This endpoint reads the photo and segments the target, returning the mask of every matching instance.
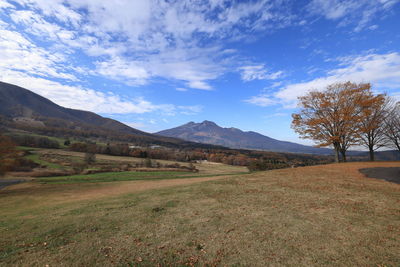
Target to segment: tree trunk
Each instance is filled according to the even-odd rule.
[[[335,156],[335,162],[338,163],[339,163],[339,148],[337,147],[334,148]]]
[[[395,144],[396,146],[400,153],[400,143],[399,142],[395,142]]]
[[[344,150],[342,150],[340,151],[342,156],[342,160],[343,162],[347,162],[346,153],[346,151]]]
[[[370,161],[374,161],[375,159],[374,155],[374,151],[372,147],[369,147],[369,151]]]

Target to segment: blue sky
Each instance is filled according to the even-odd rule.
[[[290,128],[291,114],[296,111],[296,99],[310,90],[323,88],[327,85],[338,81],[371,82],[376,92],[385,92],[400,100],[400,0],[319,0],[297,1],[276,0],[256,1],[231,1],[211,0],[207,1],[121,0],[116,1],[76,0],[22,0],[16,1],[0,0],[0,80],[25,87],[63,106],[92,111],[121,121],[133,127],[149,132],[153,132],[177,126],[192,121],[211,120],[222,126],[256,131],[274,138],[310,144],[309,140],[301,140]]]

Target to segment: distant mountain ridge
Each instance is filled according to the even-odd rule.
[[[0,82],[0,114],[8,118],[25,117],[34,118],[47,117],[56,118],[73,122],[78,122],[105,128],[129,134],[136,134],[150,136],[151,134],[134,129],[122,123],[115,120],[103,117],[92,112],[66,108],[58,105],[48,99],[41,96],[21,87],[3,82]]]
[[[230,148],[239,149],[247,149],[264,150],[278,152],[305,153],[314,154],[331,154],[331,150],[326,148],[318,148],[310,146],[307,146],[291,142],[277,140],[252,131],[246,132],[236,128],[224,128],[211,121],[206,120],[200,123],[190,122],[175,128],[165,130],[155,133],[162,136],[179,138],[189,141],[225,146]]]

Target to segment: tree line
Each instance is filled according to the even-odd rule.
[[[369,151],[369,157],[372,162],[375,159],[374,154],[377,149],[384,147],[392,147],[400,151],[400,103],[385,94],[377,94],[373,93],[370,83],[359,83],[345,82],[331,84],[321,91],[315,90],[310,91],[304,96],[299,97],[300,112],[293,114],[292,128],[303,138],[308,138],[314,140],[319,147],[333,147],[336,162],[342,161],[346,162],[346,152],[352,146],[365,146]]]
[[[92,144],[88,143],[77,142],[69,145],[69,150],[86,153],[88,152],[118,156],[129,156],[146,159],[146,158],[186,162],[207,161],[239,166],[250,166],[251,170],[257,170],[272,169],[284,166],[303,166],[327,163],[331,162],[329,157],[321,155],[282,153],[263,151],[242,150],[228,149],[205,149],[201,148],[183,149],[173,149],[164,147],[156,148],[143,147],[141,148],[130,148],[128,144],[124,143]]]

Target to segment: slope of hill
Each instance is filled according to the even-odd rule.
[[[237,149],[248,149],[265,150],[279,152],[306,153],[321,154],[331,154],[331,150],[329,149],[311,147],[290,142],[277,140],[252,131],[246,132],[236,128],[223,128],[212,122],[207,120],[199,123],[190,122],[178,127],[161,131],[155,134],[163,136],[179,138],[190,141],[224,146]]]
[[[137,134],[147,136],[151,136],[151,134],[134,129],[113,119],[106,118],[91,112],[72,109],[62,107],[41,96],[21,87],[3,82],[0,82],[0,114],[6,117],[13,118],[30,118],[39,120],[47,117],[60,119],[78,123],[82,123],[106,128],[110,130],[130,134]]]

